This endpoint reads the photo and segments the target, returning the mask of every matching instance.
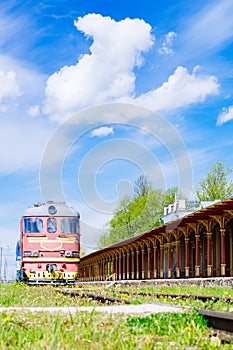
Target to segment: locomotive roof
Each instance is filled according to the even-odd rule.
[[[51,216],[55,217],[62,216],[62,217],[67,216],[80,216],[78,212],[72,207],[67,204],[68,203],[60,202],[49,201],[45,203],[36,203],[32,206],[26,209],[24,212],[23,216]]]

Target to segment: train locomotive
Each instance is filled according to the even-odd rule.
[[[78,272],[80,257],[80,215],[74,208],[63,202],[57,202],[49,201],[45,203],[35,203],[33,206],[26,209],[20,223],[20,239],[16,246],[16,279],[27,284],[46,284],[50,283],[63,284],[75,284],[78,278]]]

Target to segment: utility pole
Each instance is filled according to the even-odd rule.
[[[4,263],[4,281],[6,284],[7,280],[7,260],[5,256]]]
[[[0,248],[0,283],[2,283],[2,245]]]

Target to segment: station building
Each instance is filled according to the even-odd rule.
[[[216,277],[233,277],[233,197],[222,201],[208,202],[199,202],[187,203],[183,200],[178,201],[164,209],[163,224],[152,230],[92,253],[82,258],[80,262],[80,281],[93,281],[111,279],[118,280],[161,279],[167,278]]]

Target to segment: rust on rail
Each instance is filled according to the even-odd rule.
[[[218,312],[209,310],[205,310],[202,309],[198,310],[198,312],[199,314],[204,316],[205,319],[207,319],[207,325],[213,328],[222,330],[233,333],[233,314],[231,313]]]
[[[102,303],[108,302],[115,303],[121,303],[130,304],[130,301],[128,300],[123,300],[119,298],[115,298],[110,296],[100,295],[93,293],[85,292],[73,289],[58,289],[56,290],[60,293],[72,296],[79,296],[83,298],[90,298],[94,300],[100,301]]]

